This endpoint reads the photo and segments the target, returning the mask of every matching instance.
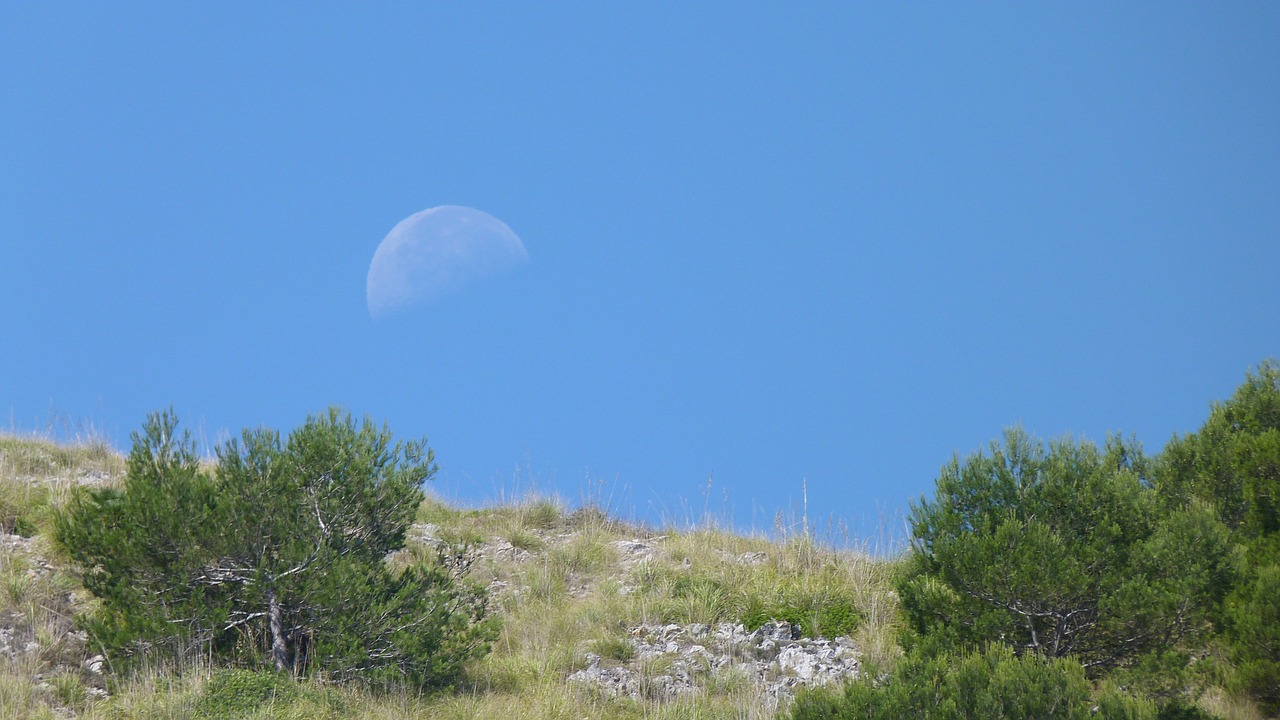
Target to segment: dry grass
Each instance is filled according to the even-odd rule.
[[[73,445],[61,445],[36,437],[0,435],[0,534],[0,619],[0,644],[9,650],[0,654],[0,719],[56,717],[61,713],[88,708],[89,692],[95,681],[80,670],[81,662],[91,653],[72,619],[79,604],[87,600],[75,579],[48,560],[57,557],[48,533],[54,509],[65,501],[74,485],[85,482],[109,482],[123,473],[123,459],[102,442],[89,442]]]
[[[754,682],[733,671],[709,675],[700,693],[671,701],[606,698],[564,682],[567,675],[586,666],[586,653],[613,657],[626,654],[630,629],[640,624],[740,622],[750,614],[797,603],[819,607],[830,600],[846,602],[858,612],[854,636],[871,660],[886,668],[897,658],[898,617],[890,589],[893,566],[864,552],[830,549],[806,537],[781,538],[745,537],[713,527],[657,530],[619,522],[590,507],[570,512],[558,500],[534,497],[515,504],[479,510],[455,510],[433,500],[425,503],[418,521],[433,525],[437,538],[462,539],[510,548],[485,558],[474,568],[477,579],[504,587],[497,608],[505,623],[491,655],[478,664],[464,693],[432,700],[419,717],[622,718],[762,718],[774,716]],[[617,547],[620,541],[641,541],[653,551],[624,558]]]

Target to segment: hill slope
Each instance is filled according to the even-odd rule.
[[[471,668],[465,685],[450,693],[418,698],[411,693],[376,694],[309,681],[295,686],[262,674],[197,667],[154,667],[144,673],[117,674],[71,619],[92,604],[47,536],[51,513],[75,483],[117,483],[123,460],[102,445],[63,446],[31,438],[0,437],[0,719],[35,717],[174,718],[199,716],[425,718],[597,718],[642,717],[769,718],[798,686],[836,682],[856,674],[868,659],[883,667],[895,658],[896,603],[891,590],[892,565],[858,552],[828,550],[807,537],[745,537],[713,528],[651,529],[616,521],[592,506],[570,511],[557,500],[541,498],[481,509],[456,509],[434,499],[423,503],[406,547],[386,560],[396,567],[437,560],[442,549],[463,548],[450,556],[490,591],[492,610],[504,624],[492,653]]]

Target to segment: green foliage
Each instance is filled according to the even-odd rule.
[[[1095,699],[1082,667],[1070,659],[1045,659],[1037,655],[1016,656],[1010,648],[994,644],[982,652],[929,655],[916,653],[903,660],[892,674],[876,678],[872,672],[845,686],[842,694],[822,689],[801,693],[791,708],[792,720],[895,720],[912,717],[922,720],[1086,720],[1092,718],[1112,720],[1151,720],[1155,709],[1147,703],[1108,692]]]
[[[96,640],[119,655],[136,654],[162,647],[179,654],[196,652],[251,666],[269,662],[278,670],[323,672],[334,679],[436,686],[451,683],[464,660],[484,652],[492,635],[483,592],[461,579],[467,565],[454,557],[394,574],[383,558],[404,545],[406,528],[423,499],[419,485],[435,472],[431,454],[421,441],[392,445],[389,432],[332,409],[294,431],[284,443],[273,430],[250,430],[219,448],[216,470],[211,474],[198,462],[189,435],[179,433],[172,413],[154,414],[135,437],[122,490],[80,488],[56,521],[57,539],[81,570],[84,587],[102,600],[101,611],[85,621]]]
[[[1280,715],[1280,565],[1268,564],[1257,571],[1248,583],[1241,585],[1228,601],[1227,634],[1232,643],[1233,657],[1237,663],[1238,684],[1258,701],[1267,712],[1273,715]]]
[[[1102,450],[1089,443],[1053,442],[1047,448],[1019,430],[1010,430],[1001,445],[944,467],[933,499],[912,506],[913,553],[900,589],[903,608],[918,641],[933,647],[977,647],[999,640],[1019,651],[1057,657],[1076,656],[1092,673],[1128,664],[1202,630],[1214,603],[1228,590],[1230,577],[1226,532],[1207,507],[1197,504],[1171,511],[1163,511],[1146,482],[1149,464],[1138,445],[1112,437]]]
[[[20,535],[26,537],[32,536],[37,530],[38,525],[37,518],[47,507],[49,494],[47,488],[17,478],[7,477],[0,477],[0,532]]]
[[[635,656],[635,646],[625,638],[612,636],[592,642],[592,650],[604,658],[621,662],[631,661]]]
[[[773,620],[786,621],[801,628],[801,632],[806,636],[832,638],[851,635],[863,623],[863,615],[857,607],[853,598],[848,596],[796,595],[785,595],[772,602],[766,602],[757,597],[750,598],[741,620],[747,630],[753,631]]]
[[[1239,545],[1237,586],[1225,602],[1220,619],[1237,671],[1234,684],[1252,696],[1269,713],[1280,714],[1280,570],[1275,563],[1280,554],[1280,364],[1271,359],[1260,364],[1226,402],[1215,404],[1199,432],[1173,439],[1163,453],[1157,474],[1157,486],[1163,500],[1172,507],[1187,507],[1202,503],[1210,505],[1232,532],[1233,540]]]
[[[1250,373],[1231,399],[1212,408],[1209,418],[1198,432],[1171,441],[1164,451],[1157,476],[1159,489],[1167,500],[1183,506],[1197,499],[1212,504],[1224,522],[1247,543],[1263,543],[1280,531],[1280,362],[1264,361],[1254,373]],[[1264,546],[1257,549],[1275,551],[1280,547]]]
[[[561,522],[563,513],[560,507],[549,499],[538,499],[521,508],[520,513],[521,519],[525,526],[533,529],[548,530],[554,528]]]
[[[197,705],[198,716],[202,718],[234,718],[250,714],[264,707],[292,702],[299,694],[298,686],[291,677],[273,672],[230,669],[215,672],[206,685]]]
[[[1156,720],[1214,720],[1214,716],[1201,708],[1182,698],[1176,698],[1160,706],[1156,715]]]

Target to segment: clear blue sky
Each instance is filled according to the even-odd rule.
[[[0,7],[0,408],[19,431],[91,423],[123,450],[148,412],[169,406],[208,441],[256,424],[288,429],[332,403],[386,422],[400,436],[428,436],[442,468],[436,491],[473,502],[534,483],[569,497],[596,493],[626,515],[680,519],[707,506],[748,527],[769,528],[775,512],[795,509],[806,486],[811,516],[846,521],[861,535],[932,488],[939,466],[1019,423],[1040,436],[1134,434],[1154,453],[1174,434],[1194,430],[1261,359],[1280,354],[1280,5],[1273,3],[695,3],[279,3],[120,3],[3,3]],[[502,220],[523,239],[531,261],[394,320],[372,322],[365,306],[365,276],[377,244],[403,217],[443,203],[475,207]]]

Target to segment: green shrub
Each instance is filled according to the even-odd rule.
[[[823,604],[818,608],[814,631],[814,635],[823,637],[832,638],[843,636],[850,636],[863,623],[863,616],[851,599],[839,598]]]
[[[1221,518],[1240,540],[1251,544],[1257,552],[1274,557],[1277,547],[1269,543],[1270,536],[1280,535],[1280,362],[1268,360],[1251,373],[1228,401],[1214,405],[1206,422],[1196,433],[1174,438],[1164,450],[1156,475],[1160,492],[1167,501],[1184,506],[1197,499],[1211,503]]]
[[[971,648],[999,640],[1019,650],[1056,657],[1075,656],[1095,674],[1134,663],[1147,654],[1203,632],[1231,577],[1227,531],[1203,503],[1165,511],[1148,482],[1149,464],[1136,444],[1112,437],[1102,450],[1089,443],[1058,441],[1046,447],[1019,430],[1007,431],[1004,444],[944,467],[933,499],[912,506],[912,566],[899,587],[904,613],[917,637],[926,636],[938,647]]]
[[[290,703],[299,696],[299,687],[293,679],[280,673],[239,669],[215,671],[205,687],[198,702],[197,711],[201,718],[233,718],[253,713],[267,706]]]
[[[56,518],[57,539],[80,569],[84,587],[102,600],[100,611],[85,622],[95,641],[120,657],[165,650],[249,666],[266,664],[294,673],[323,672],[335,680],[404,683],[426,687],[449,685],[466,661],[486,651],[493,635],[484,592],[461,577],[467,566],[464,558],[441,556],[435,564],[416,564],[396,575],[383,559],[404,546],[406,528],[424,500],[420,485],[434,473],[432,454],[423,442],[391,443],[389,432],[335,410],[307,420],[283,442],[274,430],[254,430],[221,446],[213,474],[198,461],[189,435],[179,433],[172,413],[152,414],[142,431],[134,434],[123,489],[80,487]]]
[[[1227,637],[1231,640],[1233,656],[1238,664],[1236,684],[1256,699],[1267,713],[1280,716],[1280,565],[1271,564],[1258,569],[1249,583],[1240,587],[1229,601]]]
[[[1176,698],[1161,705],[1156,713],[1155,720],[1215,720],[1214,716],[1183,698]]]
[[[34,535],[38,529],[38,519],[42,512],[47,516],[47,507],[49,500],[49,493],[46,487],[34,484],[22,479],[0,476],[0,532],[20,535],[26,537]]]
[[[906,719],[933,720],[1154,720],[1154,708],[1148,703],[1108,693],[1098,698],[1091,697],[1092,687],[1079,663],[1066,659],[1045,659],[1034,655],[1018,658],[1009,648],[994,644],[985,651],[956,656],[945,654],[927,657],[917,653],[903,660],[891,675],[876,678],[873,671],[845,685],[843,692],[821,689],[800,693],[789,714],[793,720],[896,720]]]
[[[604,658],[624,662],[632,660],[635,656],[635,646],[625,638],[617,637],[611,637],[594,641],[591,645],[594,652]]]
[[[784,621],[797,626],[805,636],[831,638],[852,635],[863,622],[863,615],[851,597],[823,597],[819,595],[787,597],[769,603],[757,597],[749,601],[741,619],[747,630],[754,631],[770,621]]]
[[[520,518],[525,527],[532,529],[549,530],[557,526],[562,520],[562,512],[559,506],[550,500],[543,499],[534,501],[520,509]]]
[[[77,708],[83,707],[87,699],[87,688],[82,678],[78,673],[64,671],[56,674],[49,680],[54,696],[60,704],[66,707]]]
[[[514,548],[531,552],[535,552],[543,549],[545,544],[540,537],[533,533],[522,529],[518,529],[508,533],[507,540]]]
[[[1226,402],[1214,404],[1208,419],[1197,432],[1172,440],[1163,452],[1156,476],[1158,489],[1165,503],[1177,509],[1207,503],[1231,531],[1233,541],[1239,545],[1236,583],[1217,618],[1237,669],[1229,684],[1253,697],[1267,713],[1280,716],[1280,569],[1274,562],[1280,555],[1280,362],[1263,361]]]

